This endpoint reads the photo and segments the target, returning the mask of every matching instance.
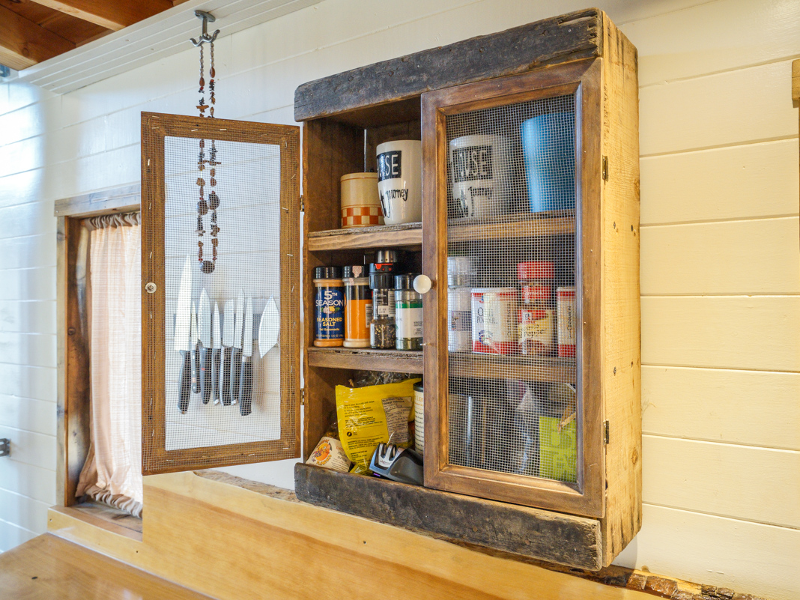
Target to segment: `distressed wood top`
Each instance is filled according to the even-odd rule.
[[[525,72],[541,66],[602,56],[602,11],[592,8],[535,22],[490,35],[481,36],[362,67],[303,84],[295,91],[295,121],[301,121],[337,114],[371,105],[412,98],[428,91],[481,80]]]

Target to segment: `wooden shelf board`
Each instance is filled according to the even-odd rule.
[[[545,213],[523,213],[491,218],[474,218],[452,219],[448,220],[448,242],[460,242],[478,240],[503,239],[510,239],[524,237],[536,237],[571,234],[575,234],[575,215],[570,211],[554,211]]]
[[[569,358],[514,356],[470,353],[450,353],[449,368],[449,376],[494,379],[516,379],[542,381],[553,383],[576,383],[576,360]]]
[[[422,246],[422,223],[408,223],[408,224],[341,229],[312,232],[309,233],[308,247],[311,252],[338,250],[359,249],[378,247]]]
[[[335,348],[323,348],[309,347],[308,352],[309,365],[313,367],[386,371],[419,374],[423,373],[423,353],[418,351],[407,351],[348,348],[339,347]]]

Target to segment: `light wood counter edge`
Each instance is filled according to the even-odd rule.
[[[298,502],[247,489],[226,481],[219,481],[190,472],[145,476],[144,485],[145,502],[143,541],[91,524],[61,507],[49,510],[48,529],[51,533],[203,593],[219,593],[219,587],[207,585],[207,575],[215,572],[217,559],[204,550],[206,537],[225,537],[227,530],[213,531],[213,522],[197,523],[186,509],[169,510],[174,502],[160,502],[169,496],[202,509],[203,505],[240,517],[242,530],[252,529],[253,521],[321,544],[337,546],[363,564],[378,560],[387,561],[404,569],[451,582],[455,588],[471,588],[477,594],[490,594],[496,598],[535,598],[588,597],[602,599],[644,599],[653,597],[642,592],[609,586],[524,563],[491,556],[398,528]],[[178,570],[164,557],[162,543],[166,533],[172,534],[171,543],[182,546],[183,566]],[[174,524],[174,532],[152,531],[148,526],[148,513],[153,515],[152,521],[163,522],[167,519]],[[308,570],[309,578],[315,574],[314,562],[299,554],[294,562],[298,571]],[[260,551],[280,553],[280,547],[266,549],[270,541],[264,538]],[[264,581],[252,580],[253,591],[264,589]],[[240,575],[228,572],[227,577],[235,578]],[[348,564],[341,564],[340,569],[347,570]],[[292,578],[303,577],[297,571]]]

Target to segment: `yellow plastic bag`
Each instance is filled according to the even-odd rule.
[[[397,383],[357,388],[336,386],[336,404],[340,438],[346,454],[354,464],[354,472],[367,472],[372,455],[378,444],[389,442],[401,447],[409,447],[413,441],[413,433],[408,426],[414,398],[413,385],[421,379],[417,378]]]

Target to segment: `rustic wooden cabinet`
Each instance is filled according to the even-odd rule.
[[[329,425],[335,405],[335,386],[348,383],[356,369],[424,374],[425,487],[415,487],[298,464],[295,471],[297,494],[302,500],[416,530],[577,567],[595,569],[610,564],[641,526],[641,478],[638,106],[636,50],[601,11],[590,9],[364,67],[301,85],[295,94],[295,119],[303,124],[302,281],[281,281],[282,294],[295,294],[303,313],[303,456],[306,460]],[[314,347],[314,267],[364,263],[364,254],[387,248],[404,250],[407,270],[426,274],[434,284],[424,299],[424,342],[422,352]],[[376,146],[385,141],[421,139],[423,216],[420,223],[341,229],[340,177],[376,168]],[[448,257],[461,256],[473,267],[463,295],[514,330],[525,317],[518,278],[519,263],[550,262],[551,306],[536,306],[551,313],[545,342],[521,353],[516,339],[505,347],[501,332],[455,348],[449,338]],[[535,168],[559,173],[556,191],[529,176],[539,145],[554,129],[570,148],[568,165],[548,159]],[[555,304],[555,287],[573,295],[570,342],[557,352],[557,325],[567,322]],[[279,441],[285,451],[261,452],[255,460],[226,447],[231,463],[282,457],[294,453],[285,430]],[[476,208],[476,194],[499,199],[493,207]],[[504,289],[514,296],[510,307],[497,307]],[[481,173],[469,175],[475,160],[486,162]],[[299,368],[297,352],[284,367]],[[552,442],[547,458],[537,450]],[[291,403],[283,402],[282,414],[292,412]],[[217,462],[187,462],[184,468]],[[292,254],[280,239],[280,252]]]

